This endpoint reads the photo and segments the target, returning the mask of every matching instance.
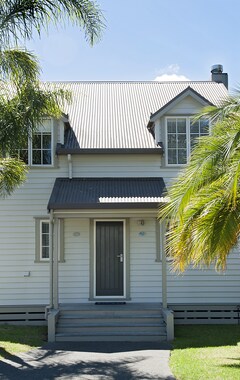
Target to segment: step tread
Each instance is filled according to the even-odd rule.
[[[62,327],[60,328],[67,327],[65,328],[82,327],[164,327],[166,326],[164,322],[160,323],[120,323],[122,324],[110,322],[102,323],[83,323],[69,324],[58,322],[57,327]]]
[[[74,336],[72,337],[81,336],[123,336],[127,335],[128,336],[166,336],[166,333],[152,332],[151,333],[142,331],[143,332],[127,332],[127,334],[124,332],[95,332],[92,334],[88,332],[86,333],[83,332],[79,333],[73,333],[75,332],[69,333],[56,333],[56,337],[67,337]]]
[[[162,306],[160,304],[150,303],[127,303],[124,305],[112,305],[111,303],[103,305],[96,305],[93,303],[88,303],[86,304],[63,304],[65,305],[60,304],[59,306],[60,310],[80,310],[84,311],[93,310],[107,310],[109,309],[116,310],[162,310]]]
[[[140,318],[150,318],[157,319],[155,318],[163,319],[162,315],[160,313],[159,315],[155,314],[146,314],[142,315],[136,314],[126,314],[122,315],[116,314],[96,314],[98,315],[92,314],[88,314],[82,315],[84,314],[79,314],[79,315],[75,313],[71,314],[63,314],[60,312],[59,320],[60,319],[77,319],[75,318],[83,319],[87,319],[92,318],[96,319],[111,318],[115,318],[124,319],[129,318],[133,319]]]
[[[56,342],[116,342],[166,342],[168,337],[164,336],[150,336],[152,335],[146,336],[136,336],[138,335],[132,336],[98,336],[93,336],[56,336]]]

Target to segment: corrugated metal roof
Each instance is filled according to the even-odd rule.
[[[195,91],[210,102],[216,105],[220,105],[222,101],[228,94],[227,90],[223,84],[210,81],[206,82],[157,82],[68,82],[46,83],[48,85],[64,88],[72,92],[73,100],[71,105],[65,105],[63,112],[69,115],[69,120],[73,131],[66,135],[66,141],[65,148],[70,149],[76,148],[87,149],[137,149],[156,148],[153,137],[147,128],[151,113],[154,113],[160,109],[183,91],[190,86]]]
[[[148,207],[148,208],[155,207],[161,202],[165,202],[164,195],[165,191],[165,186],[163,178],[152,178],[75,178],[71,179],[65,178],[57,178],[55,182],[49,202],[48,209],[70,209],[103,208],[110,208],[135,207],[139,208]]]
[[[100,197],[99,200],[100,203],[161,203],[159,202],[166,203],[167,201],[167,199],[163,197],[120,197]]]

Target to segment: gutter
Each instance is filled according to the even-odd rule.
[[[52,309],[53,309],[53,225],[54,221],[53,214],[53,210],[50,210],[50,214],[49,233],[49,254],[50,274],[49,278],[50,288],[50,303],[49,308]]]
[[[72,179],[72,158],[71,154],[69,154],[67,155],[68,161],[68,175],[69,179]]]
[[[59,155],[70,155],[99,154],[148,154],[146,155],[153,154],[158,154],[162,155],[164,150],[160,147],[152,148],[118,148],[114,149],[114,148],[105,149],[93,148],[85,149],[76,148],[74,149],[61,147],[57,147],[56,154]]]

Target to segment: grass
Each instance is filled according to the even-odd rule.
[[[26,352],[34,348],[41,346],[46,341],[47,337],[47,331],[46,327],[32,326],[18,326],[2,325],[0,328],[0,360],[3,358],[9,358],[13,355],[22,352]]]
[[[174,348],[171,354],[170,365],[173,373],[178,380],[240,380],[240,325],[199,325],[197,326],[177,326],[175,330],[175,339],[173,344]]]

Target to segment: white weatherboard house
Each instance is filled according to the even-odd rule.
[[[212,80],[200,82],[79,82],[57,84],[72,92],[73,102],[63,110],[63,116],[60,120],[46,119],[29,143],[28,149],[20,152],[30,166],[27,182],[11,196],[1,201],[0,232],[0,318],[1,322],[28,323],[43,323],[45,308],[48,321],[49,340],[160,340],[173,338],[172,309],[176,323],[237,323],[238,307],[240,300],[240,256],[236,249],[230,255],[226,272],[218,275],[213,269],[199,270],[190,268],[181,276],[172,273],[164,251],[164,234],[157,219],[158,205],[164,201],[165,190],[187,161],[195,138],[208,132],[208,121],[204,119],[194,123],[192,117],[208,104],[219,105],[227,95],[227,76],[219,65],[212,70]]]

